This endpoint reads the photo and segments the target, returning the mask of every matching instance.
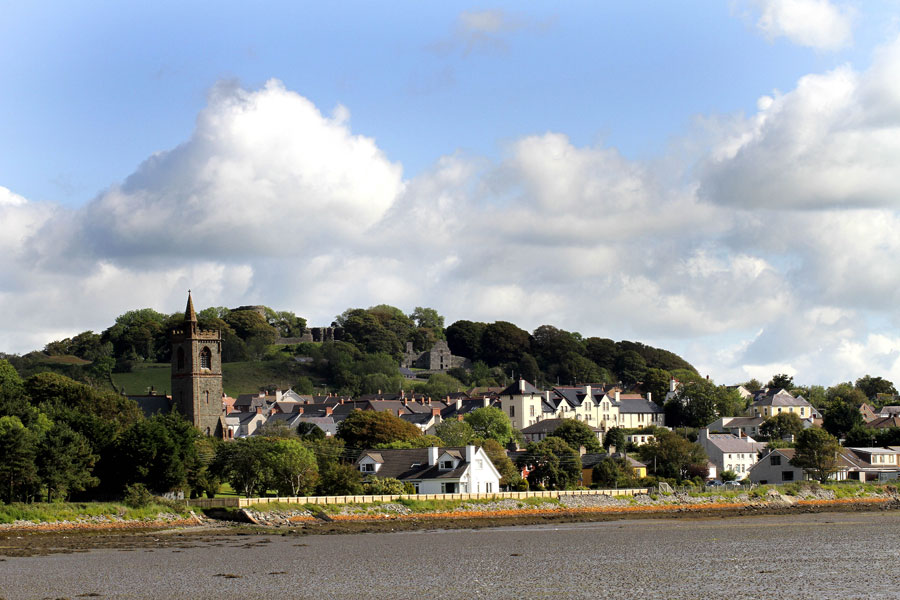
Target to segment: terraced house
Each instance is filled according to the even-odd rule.
[[[549,390],[539,390],[523,378],[508,387],[499,394],[500,407],[509,417],[514,427],[521,430],[544,420],[568,418],[579,420],[603,432],[613,427],[636,428],[665,425],[663,409],[653,401],[651,395],[625,394],[617,387],[601,385],[588,385],[572,387],[556,387]]]

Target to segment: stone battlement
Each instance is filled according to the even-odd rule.
[[[221,339],[221,332],[218,330],[199,330],[194,334],[193,334],[196,339],[212,340],[217,340]],[[192,333],[182,329],[177,329],[172,331],[172,337],[186,337]]]

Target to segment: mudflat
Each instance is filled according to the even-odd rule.
[[[11,536],[36,549],[43,543],[48,546],[31,556],[16,556],[13,539],[0,540],[6,557],[0,563],[0,597],[8,599],[98,597],[121,598],[560,598],[616,598],[643,597],[690,598],[724,594],[748,598],[896,598],[898,589],[893,577],[900,534],[900,511],[875,511],[752,516],[722,518],[634,519],[577,523],[552,523],[450,530],[440,529],[338,535],[304,535],[301,528],[265,535],[242,529],[79,534],[68,546],[60,533]],[[57,549],[51,547],[53,537],[60,540]]]

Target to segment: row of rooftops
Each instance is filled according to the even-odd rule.
[[[621,413],[663,413],[662,407],[652,400],[651,393],[647,393],[646,397],[638,393],[625,393],[618,385],[600,384],[587,384],[579,386],[557,386],[545,391],[539,389],[524,379],[520,379],[497,394],[501,397],[510,396],[541,396],[543,413],[557,413],[563,402],[573,409],[584,406],[586,402],[598,407],[604,401],[609,402],[611,407],[616,409]]]

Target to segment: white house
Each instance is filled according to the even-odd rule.
[[[730,434],[710,434],[708,428],[702,428],[698,434],[698,442],[706,451],[711,462],[715,464],[717,472],[721,475],[723,471],[732,471],[737,474],[738,479],[744,479],[758,459],[758,452],[767,446],[767,444],[754,441],[752,438],[740,437]]]
[[[355,462],[364,477],[395,478],[404,482],[412,483],[419,494],[453,493],[490,493],[499,491],[500,474],[482,448],[470,445],[465,447],[365,450]]]
[[[782,449],[774,449],[758,461],[750,470],[749,477],[753,483],[766,484],[776,484],[810,479],[809,475],[801,468],[795,466],[790,463],[795,454],[795,448],[784,448]],[[846,453],[841,453],[838,471],[829,478],[836,481],[842,481],[848,479],[848,474],[855,465],[847,460]]]

